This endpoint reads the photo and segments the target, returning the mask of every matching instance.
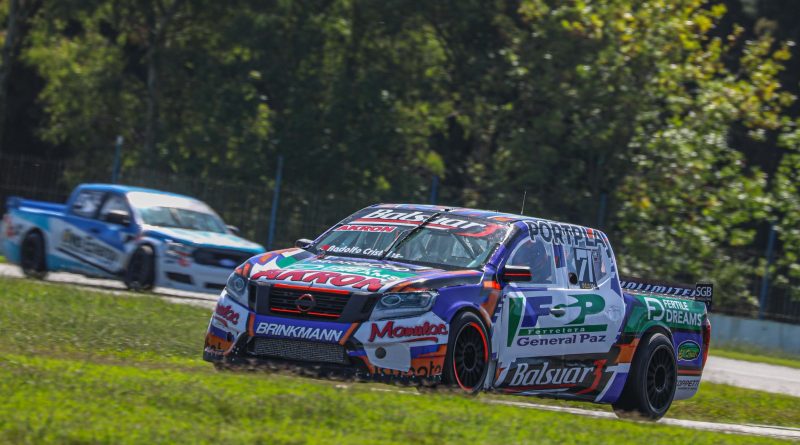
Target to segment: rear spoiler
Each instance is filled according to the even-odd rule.
[[[692,285],[682,284],[631,277],[624,277],[620,276],[620,285],[624,290],[636,293],[644,293],[686,298],[705,303],[710,312],[712,307],[713,287],[713,283],[698,283],[693,286]]]

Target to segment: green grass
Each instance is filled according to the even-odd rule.
[[[779,351],[759,350],[757,354],[752,352],[756,349],[742,346],[727,346],[724,348],[715,348],[712,344],[710,355],[727,358],[754,362],[758,362],[800,369],[800,356],[786,354]]]
[[[5,263],[6,263],[6,260],[4,256],[0,255],[0,264]]]
[[[374,384],[344,383],[260,372],[217,372],[199,358],[210,310],[167,303],[152,297],[120,297],[63,286],[0,278],[0,325],[4,331],[0,350],[0,442],[25,443],[360,443],[369,442],[394,443],[602,443],[677,443],[770,443],[762,438],[720,434],[651,424],[605,419],[487,404],[489,398],[548,403],[562,402],[489,395],[472,398],[444,392],[420,395],[394,392],[403,388]],[[675,402],[669,417],[800,426],[800,399],[702,383],[699,395],[691,401]],[[583,407],[606,409],[595,405],[579,404]]]

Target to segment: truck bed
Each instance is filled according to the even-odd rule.
[[[49,215],[59,216],[64,215],[66,211],[66,205],[62,204],[33,200],[25,199],[18,197],[10,197],[7,202],[8,211],[19,210],[29,212],[51,214]]]

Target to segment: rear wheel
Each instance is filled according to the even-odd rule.
[[[675,393],[677,381],[677,367],[673,345],[665,335],[660,333],[655,333],[646,338],[637,350],[631,365],[631,372],[619,400],[613,404],[614,411],[620,418],[642,418],[656,420],[664,416],[671,405]]]
[[[155,257],[154,252],[151,246],[147,245],[142,245],[137,248],[132,255],[125,273],[125,283],[128,288],[135,291],[144,291],[152,289],[155,279],[155,265],[154,267]]]
[[[445,383],[458,386],[462,390],[470,394],[475,394],[480,390],[485,379],[489,363],[489,352],[488,337],[482,320],[472,312],[464,312],[457,316],[451,324],[451,329],[443,376]]]
[[[45,249],[45,243],[41,233],[34,231],[27,234],[24,239],[21,248],[21,252],[20,265],[24,274],[28,277],[38,279],[43,279],[47,273]]]

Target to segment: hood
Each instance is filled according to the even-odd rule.
[[[391,261],[384,261],[358,258],[314,255],[302,249],[293,249],[269,252],[251,259],[237,271],[253,280],[289,285],[293,287],[336,290],[351,292],[391,292],[433,289],[449,286],[480,283],[483,272],[475,270],[447,271],[440,269]]]
[[[146,234],[152,236],[162,239],[167,239],[196,247],[207,247],[228,249],[232,249],[249,252],[255,254],[263,252],[264,248],[258,244],[232,234],[174,228],[156,227],[151,226],[146,229]]]

